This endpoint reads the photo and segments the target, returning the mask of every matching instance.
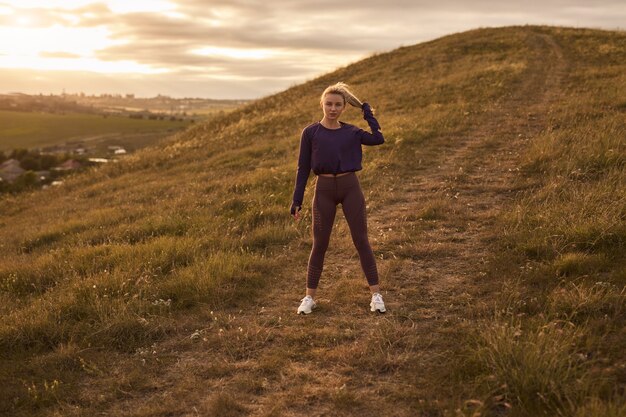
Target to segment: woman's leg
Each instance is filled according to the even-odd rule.
[[[328,247],[336,212],[336,204],[334,198],[335,191],[332,189],[320,187],[316,185],[312,209],[313,225],[313,246],[310,254],[307,271],[307,295],[314,297],[323,268],[325,254]]]
[[[342,206],[344,214],[349,226],[353,242],[358,252],[363,271],[366,277],[372,293],[379,292],[379,280],[375,258],[368,239],[367,229],[366,208],[365,199],[359,184],[355,177],[356,184],[345,191]]]

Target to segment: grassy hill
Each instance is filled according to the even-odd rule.
[[[625,263],[626,229],[626,33],[543,27],[515,27],[471,31],[376,55],[177,134],[160,147],[143,149],[123,161],[71,179],[61,187],[0,200],[0,413],[7,415],[244,416],[356,415],[365,416],[620,416],[626,413]],[[373,104],[387,141],[383,146],[364,150],[364,169],[359,175],[368,203],[369,230],[389,311],[384,317],[369,314],[367,288],[344,220],[339,214],[318,293],[319,309],[307,318],[294,314],[303,293],[310,239],[311,182],[307,188],[303,221],[294,223],[288,215],[301,128],[320,118],[319,95],[325,86],[341,80],[351,84],[361,98]],[[345,121],[366,126],[355,109],[347,111]]]

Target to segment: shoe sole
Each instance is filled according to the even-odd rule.
[[[313,310],[318,306],[314,305],[311,310],[307,312],[303,311],[297,311],[297,314],[300,315],[307,315],[312,313],[313,311]]]

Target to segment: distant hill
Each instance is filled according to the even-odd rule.
[[[178,133],[159,146],[142,149],[121,162],[70,178],[60,187],[0,200],[0,354],[1,412],[10,415],[237,415],[484,416],[619,416],[626,411],[625,273],[626,219],[626,33],[612,31],[528,26],[469,31],[376,55]],[[305,318],[294,315],[304,290],[306,264],[310,250],[312,181],[308,183],[302,222],[296,223],[287,215],[293,188],[300,133],[305,125],[320,119],[319,94],[337,80],[349,83],[360,98],[373,104],[387,143],[364,151],[364,170],[358,174],[368,202],[369,231],[389,312],[379,317],[368,312],[369,295],[344,219],[338,214],[318,294],[319,310]],[[349,109],[344,120],[366,128],[359,110]]]
[[[229,110],[247,103],[251,100],[206,99],[202,98],[175,98],[159,95],[149,98],[136,97],[132,94],[113,94],[87,95],[83,93],[76,94],[48,95],[31,95],[19,93],[12,93],[8,94],[0,94],[0,110],[30,112],[62,113],[66,112],[94,114],[110,113],[148,112],[179,116],[184,115],[216,113],[221,110]]]

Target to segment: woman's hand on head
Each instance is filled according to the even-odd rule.
[[[361,105],[361,109],[365,114],[366,108],[367,107],[371,111],[372,115],[375,115],[375,110],[368,102],[364,102],[362,106]]]

